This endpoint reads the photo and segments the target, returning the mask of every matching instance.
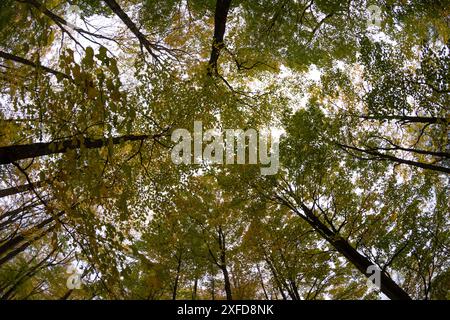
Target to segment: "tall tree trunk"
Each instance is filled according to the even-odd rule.
[[[217,0],[216,3],[214,19],[214,32],[208,70],[208,74],[211,75],[214,73],[217,73],[217,63],[221,50],[224,46],[224,36],[226,28],[226,24],[229,8],[230,8],[231,0]]]
[[[53,225],[47,229],[40,234],[34,237],[17,248],[11,251],[5,256],[1,258],[0,259],[0,266],[7,262],[22,252],[35,242],[37,241],[53,230],[56,226],[57,225]]]
[[[449,122],[446,118],[436,117],[430,117],[410,116],[388,115],[360,115],[359,118],[371,120],[397,120],[401,122],[410,123],[426,123],[431,124],[438,123],[442,123],[444,124]]]
[[[175,278],[173,290],[172,295],[172,300],[176,300],[177,293],[179,280],[181,267],[182,259],[182,255],[181,252],[179,257],[177,257],[177,261],[176,278]]]
[[[9,188],[0,190],[0,198],[13,195],[27,191],[31,190],[38,187],[42,186],[43,182],[42,181],[39,181],[32,183]]]
[[[219,266],[222,271],[224,279],[224,284],[226,295],[226,299],[228,300],[232,300],[232,296],[231,285],[229,274],[227,269],[226,252],[226,243],[225,234],[224,234],[221,226],[219,226],[218,231],[218,236],[220,252],[220,266]]]
[[[111,143],[115,145],[128,141],[142,141],[152,137],[148,135],[128,135],[124,136],[116,137],[110,139],[106,138],[96,139],[86,138],[82,139],[78,138],[70,139],[49,143],[35,143],[23,145],[19,145],[0,147],[0,164],[8,164],[19,160],[47,155],[62,153],[66,152],[70,150],[78,149],[83,146],[88,149],[91,149],[104,147]]]
[[[198,277],[196,277],[194,281],[194,283],[192,295],[192,300],[196,300],[197,299],[197,295],[198,281]]]
[[[344,239],[338,234],[329,229],[326,225],[321,222],[319,218],[315,215],[313,211],[304,204],[300,203],[304,215],[294,208],[294,211],[317,231],[340,253],[362,273],[367,277],[371,276],[367,272],[367,268],[373,264],[370,260],[361,254]],[[380,290],[388,297],[393,300],[410,300],[411,298],[407,293],[384,272],[380,270],[381,284]],[[290,206],[291,210],[292,206]]]
[[[0,221],[5,219],[5,218],[9,217],[9,219],[4,221],[0,223],[0,230],[11,223],[15,221],[19,218],[21,217],[20,213],[26,212],[30,209],[37,207],[42,204],[36,202],[29,205],[28,205],[9,211],[6,212],[0,216]]]
[[[296,298],[292,300],[301,300],[300,295],[298,291],[298,289],[297,284],[296,284],[294,279],[290,279],[289,281],[291,289],[292,292],[294,297]]]
[[[231,285],[228,271],[226,267],[227,266],[223,266],[222,271],[224,278],[224,284],[226,295],[226,299],[228,300],[232,300],[232,298]]]

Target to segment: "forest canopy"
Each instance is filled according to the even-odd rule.
[[[449,198],[450,150],[450,1],[407,0],[166,0],[1,0],[0,5],[0,299],[147,299],[237,300],[241,299],[294,300],[335,299],[450,299],[450,221]],[[227,130],[235,130],[236,136],[228,137]]]

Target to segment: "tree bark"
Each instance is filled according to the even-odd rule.
[[[221,226],[219,226],[218,231],[218,237],[220,252],[220,264],[219,266],[222,271],[224,279],[224,287],[226,294],[226,299],[228,300],[232,300],[232,296],[231,285],[229,274],[227,269],[226,254],[226,245],[225,236],[224,234]]]
[[[363,119],[374,120],[396,120],[401,121],[407,123],[427,123],[431,124],[440,123],[444,123],[444,124],[449,122],[446,118],[434,117],[409,116],[386,115],[360,115],[362,116],[358,116]]]
[[[225,265],[222,267],[222,271],[224,278],[224,284],[226,295],[226,299],[228,300],[232,300],[232,296],[231,285],[228,271]]]
[[[70,150],[78,149],[82,146],[88,149],[100,148],[107,146],[109,142],[108,138],[95,139],[87,138],[82,139],[78,138],[70,139],[57,142],[47,143],[35,143],[23,145],[19,145],[0,147],[0,164],[8,164],[19,160],[53,154],[64,153]],[[126,141],[142,141],[152,137],[148,135],[128,135],[111,138],[112,145],[119,144]]]
[[[340,253],[349,261],[362,273],[367,277],[371,276],[365,272],[367,272],[367,268],[373,264],[370,260],[361,254],[344,239],[338,234],[329,229],[326,225],[322,223],[312,210],[302,203],[301,206],[304,215],[298,215],[301,217],[307,222],[317,231]],[[411,297],[396,283],[383,271],[380,271],[381,281],[381,286],[380,290],[388,297],[393,300],[411,300]],[[296,212],[298,214],[297,209]]]
[[[208,69],[208,75],[212,75],[213,73],[217,73],[217,63],[221,50],[224,46],[224,36],[226,28],[226,23],[229,10],[231,2],[231,0],[217,0],[216,3],[214,19],[214,32],[211,52]]]
[[[22,185],[14,187],[12,187],[0,190],[0,198],[13,195],[27,191],[40,187],[45,182],[41,181],[39,181],[29,184]]]
[[[181,258],[182,254],[179,255],[181,256],[177,257],[177,262],[176,277],[174,283],[174,285],[172,295],[172,300],[176,300],[177,292],[178,289],[178,285],[180,274],[182,260]]]
[[[17,215],[23,212],[41,205],[42,204],[36,201],[29,205],[23,206],[19,208],[9,211],[6,212],[1,215],[0,216],[0,220],[2,220],[8,217],[14,218]],[[0,224],[0,228],[1,228],[5,225],[4,224],[5,223]]]
[[[194,281],[194,283],[192,295],[192,300],[196,300],[197,298],[197,294],[198,282],[198,278],[196,277]]]

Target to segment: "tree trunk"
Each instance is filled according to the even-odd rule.
[[[30,232],[38,231],[42,229],[47,225],[52,222],[55,221],[55,217],[52,216],[44,220],[34,227],[33,226],[32,230],[26,232],[26,236],[22,233],[9,240],[0,246],[0,255],[13,248],[18,244],[27,239]],[[64,212],[65,211],[62,211],[56,215],[56,218],[60,217]]]
[[[217,73],[217,63],[221,50],[224,46],[224,36],[226,28],[226,24],[229,8],[230,8],[231,0],[217,0],[216,3],[214,19],[214,32],[211,53],[209,63],[208,72],[209,76],[213,74],[213,72]]]
[[[36,241],[43,237],[55,228],[55,225],[52,226],[43,231],[36,235],[31,237],[27,233],[27,236],[20,234],[3,244],[0,248],[0,255],[10,251],[10,252],[0,259],[0,266],[10,260],[23,251]],[[33,228],[37,231],[41,230],[47,225],[52,222],[57,218],[63,215],[65,212],[61,210],[55,217],[51,217],[43,221]],[[30,239],[25,242],[17,248],[15,247],[27,239]]]
[[[106,138],[96,139],[87,138],[83,139],[78,138],[63,140],[63,141],[48,143],[36,143],[24,145],[19,145],[0,147],[0,164],[8,164],[19,160],[53,154],[64,153],[70,150],[78,149],[82,146],[88,149],[100,148],[108,145],[111,139],[112,144],[119,144],[126,141],[142,141],[147,139],[152,136],[146,135],[129,135],[125,136],[115,137],[110,139]]]
[[[411,116],[407,116],[385,115],[360,115],[362,116],[358,116],[363,119],[374,120],[396,120],[401,121],[407,123],[426,123],[430,124],[439,123],[448,123],[448,120],[444,118],[436,117],[429,117]]]
[[[197,294],[198,282],[198,278],[196,277],[194,281],[194,283],[192,295],[192,300],[196,300],[197,298]]]
[[[4,221],[0,223],[0,230],[2,229],[11,223],[12,223],[21,217],[20,214],[34,208],[39,206],[41,204],[37,203],[33,203],[33,204],[21,207],[21,208],[16,209],[6,212],[0,216],[0,221],[5,219],[5,218],[9,217],[9,219]]]
[[[13,195],[27,191],[31,190],[38,187],[42,186],[43,182],[42,181],[39,181],[32,183],[9,188],[0,190],[0,198]]]
[[[344,239],[338,234],[334,232],[321,222],[319,218],[315,216],[314,212],[302,203],[301,206],[305,215],[299,215],[317,231],[340,253],[345,257],[362,273],[367,277],[371,276],[367,272],[367,268],[373,264],[370,260],[361,254]],[[409,300],[412,298],[383,271],[380,271],[381,281],[381,286],[380,290],[388,297],[393,300]]]
[[[224,284],[226,295],[226,299],[228,300],[232,300],[231,284],[230,281],[228,271],[226,267],[227,266],[223,266],[222,271],[224,278]]]
[[[226,254],[226,240],[221,226],[219,226],[218,231],[218,236],[220,252],[220,264],[219,266],[222,271],[224,278],[224,284],[226,295],[226,299],[228,300],[232,300],[231,284],[229,274],[227,269]]]
[[[40,239],[53,230],[56,226],[57,225],[53,225],[47,229],[37,236],[24,243],[19,247],[11,251],[5,256],[0,259],[0,266],[7,262],[22,252],[32,244]]]
[[[174,284],[172,296],[172,300],[176,300],[178,285],[180,274],[182,260],[181,257],[181,253],[179,257],[177,257],[178,264],[177,265],[176,276]]]

